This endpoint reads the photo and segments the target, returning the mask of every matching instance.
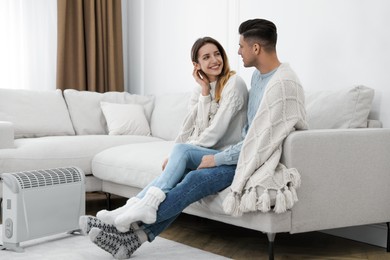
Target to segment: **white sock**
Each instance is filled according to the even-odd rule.
[[[140,199],[136,197],[131,197],[133,198],[128,199],[125,205],[114,210],[110,211],[106,210],[102,210],[98,212],[97,213],[96,217],[104,222],[104,223],[114,225],[116,217],[125,212],[137,202],[140,200]]]
[[[164,200],[166,196],[164,192],[160,189],[156,187],[152,186],[148,190],[143,198],[135,204],[125,212],[119,215],[115,220],[115,225],[119,231],[124,232],[128,231],[131,223],[140,221],[146,224],[153,224],[156,220],[157,210],[160,203]]]
[[[114,225],[107,224],[95,217],[85,215],[87,216],[80,216],[79,221],[79,225],[81,232],[81,234],[85,235],[89,235],[88,234],[93,227],[96,227],[108,233],[120,233],[120,231],[118,231]],[[134,231],[133,226],[129,229]]]

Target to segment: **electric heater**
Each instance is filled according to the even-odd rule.
[[[60,168],[9,173],[2,174],[3,184],[2,219],[3,224],[2,229],[3,249],[10,249],[19,252],[25,251],[20,246],[20,242],[64,232],[72,232],[79,229],[78,221],[80,216],[85,214],[85,191],[84,174],[82,170],[76,167],[71,167],[67,168]]]

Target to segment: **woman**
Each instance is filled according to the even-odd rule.
[[[190,103],[190,111],[183,124],[181,131],[176,139],[176,143],[168,159],[164,160],[162,174],[154,180],[135,197],[129,199],[124,206],[112,211],[102,210],[97,213],[97,218],[108,224],[114,224],[119,231],[124,232],[129,231],[130,225],[139,221],[148,224],[154,223],[156,219],[156,212],[160,203],[165,199],[165,194],[179,183],[186,173],[197,168],[201,161],[203,155],[216,153],[230,145],[235,144],[242,140],[241,131],[246,122],[246,116],[248,92],[244,81],[230,69],[226,52],[218,41],[208,36],[197,40],[194,44],[191,51],[191,58],[194,66],[193,77],[198,84],[193,93]],[[81,217],[80,222],[81,227],[87,234],[91,226],[98,225],[99,220],[86,217]]]

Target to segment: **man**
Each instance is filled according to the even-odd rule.
[[[242,130],[245,135],[244,140],[214,155],[205,155],[197,170],[189,172],[179,184],[167,193],[165,199],[158,208],[156,222],[152,224],[142,224],[136,229],[132,226],[128,232],[122,233],[116,230],[114,226],[105,224],[96,218],[90,217],[81,228],[84,233],[88,233],[91,240],[97,245],[119,259],[129,258],[145,241],[152,241],[172,223],[187,206],[209,195],[214,194],[230,186],[232,191],[224,203],[224,208],[227,213],[234,215],[239,215],[243,212],[257,210],[268,211],[271,204],[261,197],[263,202],[261,208],[256,207],[256,201],[246,201],[242,205],[238,205],[239,201],[248,190],[254,192],[258,186],[254,188],[247,183],[266,187],[255,178],[251,179],[264,169],[263,165],[270,165],[274,168],[265,170],[279,173],[274,162],[279,163],[281,142],[294,128],[301,129],[306,128],[303,94],[302,88],[296,76],[287,64],[282,64],[278,59],[276,51],[277,33],[276,27],[272,22],[262,19],[253,19],[242,23],[239,28],[240,38],[238,55],[241,55],[245,67],[255,67],[256,71],[252,75],[247,114],[248,120],[247,126]],[[294,178],[294,173],[282,185],[284,189]],[[280,213],[287,208],[275,205]],[[263,163],[273,158],[270,163]],[[258,200],[255,195],[254,199]]]

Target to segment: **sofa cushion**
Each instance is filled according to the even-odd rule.
[[[61,90],[42,91],[19,89],[0,89],[0,121],[8,121],[13,123],[14,128],[15,138],[30,137],[54,136],[63,135],[73,135],[75,134]]]
[[[154,108],[151,120],[151,127],[152,135],[166,140],[174,140],[178,135],[186,115],[188,114],[189,108],[189,101],[191,96],[191,92],[187,92],[185,93],[167,94],[156,96],[155,103],[155,108]]]
[[[156,141],[158,142],[138,143],[118,146],[102,151],[95,156],[92,162],[92,171],[94,176],[102,180],[120,184],[127,184],[133,187],[143,188],[162,172],[162,164],[164,160],[169,154],[174,144],[174,141]]]
[[[133,95],[126,92],[111,92],[101,93],[86,91],[79,91],[71,89],[64,90],[65,99],[68,106],[72,122],[77,135],[100,134],[108,134],[107,124],[100,105],[101,101],[114,103],[127,104],[138,104],[143,106],[147,120],[149,123],[153,109],[154,103],[154,97],[150,96]]]
[[[161,139],[148,136],[122,135],[118,136],[98,135],[82,135],[78,136],[55,136],[36,138],[23,138],[15,140],[15,148],[11,149],[0,149],[0,173],[39,169],[62,167],[76,166],[82,169],[86,175],[91,174],[91,163],[94,156],[98,153],[104,150],[115,146],[132,143],[141,143],[161,141]]]
[[[374,95],[374,90],[364,86],[356,86],[351,88],[346,88],[338,90],[322,91],[314,91],[305,93],[307,115],[307,119],[310,129],[321,129],[344,128],[356,128],[367,127],[368,116],[371,109],[372,102]]]
[[[107,123],[108,130],[110,135],[150,135],[150,129],[149,124],[145,116],[144,110],[143,106],[136,104],[121,104],[105,102],[101,102],[101,108]]]

